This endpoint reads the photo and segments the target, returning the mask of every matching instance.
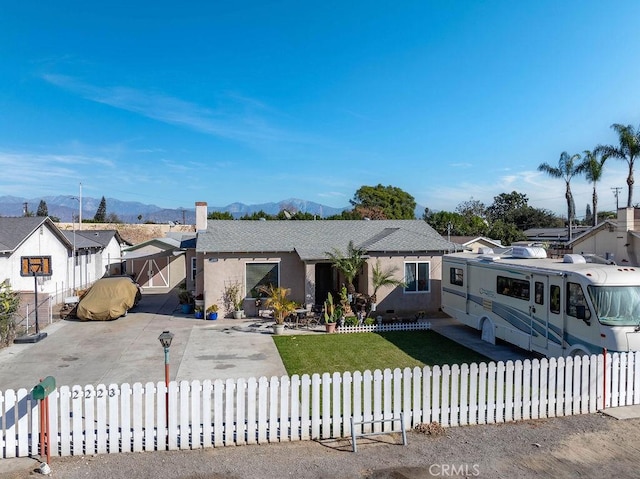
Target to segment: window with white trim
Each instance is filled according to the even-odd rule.
[[[265,296],[259,292],[260,287],[267,287],[271,285],[275,287],[279,286],[279,263],[268,263],[246,263],[246,270],[245,272],[247,296],[255,298]]]
[[[430,290],[430,262],[405,262],[404,265],[405,274],[404,278],[405,284],[404,293],[428,293]]]

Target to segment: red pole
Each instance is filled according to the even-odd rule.
[[[603,407],[603,411],[606,407],[606,388],[607,384],[606,375],[607,367],[606,369],[607,359],[607,348],[603,348]]]
[[[40,454],[43,458],[45,454],[44,446],[45,448],[44,442],[45,442],[44,438],[45,432],[45,415],[46,417],[45,409],[45,405],[44,403],[45,399],[39,401],[40,423]]]
[[[50,434],[49,425],[50,427],[49,420],[49,410],[48,395],[44,400],[45,417],[46,431],[46,450],[47,464],[50,464]]]

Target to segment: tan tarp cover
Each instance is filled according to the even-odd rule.
[[[117,278],[104,278],[97,281],[85,294],[81,299],[77,307],[76,316],[81,320],[110,320],[118,318],[122,316],[136,304],[136,297],[138,293],[138,289],[131,279],[119,277]]]

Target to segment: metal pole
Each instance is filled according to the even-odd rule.
[[[165,401],[166,411],[166,423],[167,429],[169,426],[169,390],[168,392],[169,386],[170,377],[169,366],[169,348],[165,346],[164,350],[165,356],[165,373],[166,395]]]

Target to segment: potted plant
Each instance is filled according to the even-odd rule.
[[[233,282],[226,285],[223,294],[223,302],[226,310],[232,313],[234,319],[241,319],[243,316],[243,298],[241,292],[241,285],[237,282]]]
[[[217,320],[218,316],[218,308],[217,304],[212,304],[206,309],[207,319],[210,320]]]
[[[266,294],[265,305],[273,311],[273,315],[275,322],[274,327],[273,325],[275,335],[282,334],[284,330],[284,321],[287,316],[295,311],[296,307],[295,302],[288,299],[289,289],[281,287],[274,287],[273,285],[269,285],[268,287],[260,289]]]
[[[178,296],[179,301],[181,305],[182,312],[185,314],[191,313],[193,306],[193,296],[189,291],[185,290],[180,290]]]
[[[205,303],[203,294],[201,293],[196,296],[194,300],[195,306],[196,307],[204,308],[204,305]]]
[[[336,325],[336,321],[342,316],[342,312],[340,308],[335,306],[333,300],[331,293],[328,293],[328,297],[324,304],[324,318],[326,330],[327,333],[331,333],[335,332]]]
[[[204,311],[202,307],[195,307],[194,314],[195,318],[198,319],[203,319],[204,317]]]

